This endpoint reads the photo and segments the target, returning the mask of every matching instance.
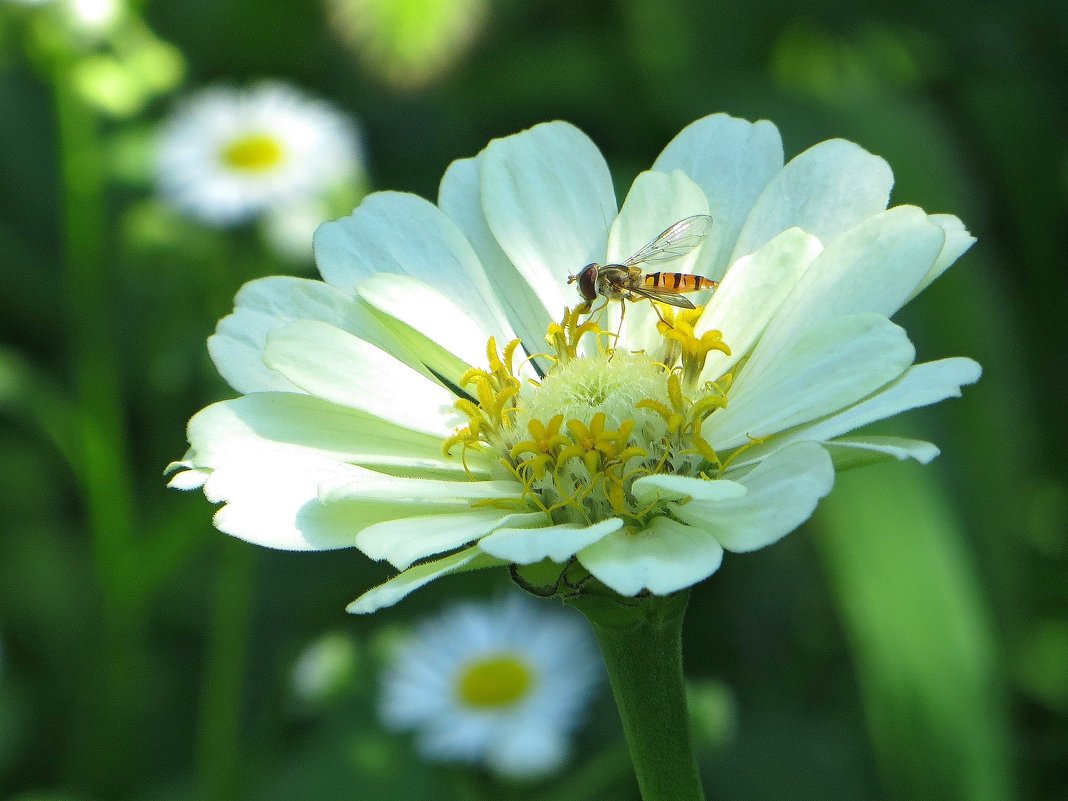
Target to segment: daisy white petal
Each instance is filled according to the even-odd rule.
[[[264,362],[305,391],[329,401],[356,409],[412,430],[445,437],[451,432],[444,419],[445,413],[456,398],[450,392],[378,348],[331,325],[317,321],[305,320],[292,323],[271,333],[264,352]]]
[[[783,168],[783,151],[781,138],[775,126],[766,120],[753,123],[723,114],[714,114],[691,123],[670,142],[654,163],[653,169],[662,172],[681,170],[700,186],[709,202],[708,213],[715,219],[715,227],[704,246],[695,272],[717,279],[725,273],[732,250],[751,207],[770,180]]]
[[[665,517],[657,517],[642,531],[621,530],[602,539],[593,545],[579,552],[578,557],[583,566],[600,581],[621,595],[632,596],[644,589],[658,595],[666,595],[692,585],[708,577],[718,569],[722,561],[723,547],[705,531]]]
[[[570,524],[524,528],[500,528],[479,541],[479,548],[489,554],[515,564],[528,565],[546,559],[559,563],[565,562],[579,551],[619,529],[623,526],[623,521],[617,518],[611,518],[586,527]]]
[[[608,232],[617,210],[610,172],[598,149],[585,134],[565,122],[540,124],[522,133],[492,141],[483,155],[480,173],[482,204],[490,230],[506,255],[531,286],[553,319],[558,319],[565,304],[564,288],[567,276],[582,265],[603,258]]]
[[[537,779],[553,771],[563,763],[568,753],[568,743],[566,738],[557,732],[538,731],[522,729],[491,741],[488,746],[486,758],[487,765],[495,772],[517,779]]]
[[[846,140],[828,140],[814,146],[792,159],[767,185],[749,212],[733,250],[732,261],[753,252],[786,228],[796,226],[828,242],[869,216],[885,209],[893,181],[892,172],[884,160]]]
[[[773,543],[793,530],[810,517],[818,501],[831,491],[834,479],[834,471],[830,457],[824,449],[812,442],[802,442],[777,452],[737,480],[748,489],[743,497],[718,501],[705,501],[698,499],[674,505],[671,514],[713,536],[724,549],[735,552],[752,551]]]
[[[777,357],[760,373],[743,372],[732,390],[727,408],[711,416],[704,425],[703,433],[717,449],[729,449],[826,415],[858,401],[901,375],[912,362],[915,352],[903,329],[877,314],[867,313],[827,320],[813,326],[781,350]],[[753,358],[758,359],[759,347]]]

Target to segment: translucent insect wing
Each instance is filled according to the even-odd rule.
[[[644,263],[663,262],[683,257],[699,246],[711,230],[713,218],[707,215],[696,215],[680,220],[668,228],[624,262],[624,266],[632,266]]]

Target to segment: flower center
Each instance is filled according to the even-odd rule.
[[[222,148],[220,155],[224,164],[236,170],[248,172],[262,172],[278,166],[283,160],[285,153],[284,149],[276,137],[266,134],[253,133],[240,137],[229,142]]]
[[[634,436],[646,443],[658,440],[663,436],[663,420],[651,410],[639,408],[638,404],[642,399],[652,398],[668,403],[664,367],[644,354],[617,354],[610,358],[600,355],[572,360],[549,372],[539,386],[523,388],[513,427],[520,432],[528,431],[531,420],[546,421],[559,414],[566,421],[577,420],[588,426],[599,412],[604,415],[606,428],[616,430],[628,423],[634,428]]]
[[[534,674],[525,661],[512,654],[500,654],[482,658],[469,663],[458,678],[457,690],[460,700],[468,706],[486,710],[511,706],[528,694],[534,682]]]
[[[474,386],[478,401],[458,400],[457,407],[470,421],[444,444],[447,453],[457,446],[496,453],[499,464],[523,486],[522,496],[507,506],[544,512],[550,522],[589,525],[611,517],[622,517],[627,525],[644,526],[649,518],[661,513],[659,502],[639,504],[630,489],[640,476],[665,473],[699,476],[718,474],[723,467],[717,455],[700,433],[704,419],[727,403],[723,388],[711,381],[699,386],[698,377],[709,349],[727,350],[716,332],[707,332],[699,339],[693,333],[693,320],[681,319],[663,331],[665,357],[678,365],[658,361],[645,353],[627,353],[600,346],[606,334],[590,319],[580,324],[577,312],[566,312],[563,322],[550,326],[546,338],[556,353],[549,356],[553,364],[540,382],[521,383],[512,364],[520,342],[512,341],[500,355],[492,338],[486,351],[490,370],[472,369],[462,379],[461,384]],[[580,355],[580,339],[591,335],[598,340],[597,353]]]

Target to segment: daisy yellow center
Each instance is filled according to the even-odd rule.
[[[637,499],[631,489],[641,476],[667,473],[715,479],[726,466],[701,433],[704,419],[726,404],[725,383],[699,382],[706,356],[712,349],[730,353],[716,330],[697,336],[693,329],[699,309],[672,317],[670,311],[661,326],[663,343],[657,356],[607,349],[602,343],[611,336],[574,312],[567,312],[562,322],[549,327],[546,338],[555,353],[549,354],[550,367],[540,381],[520,382],[514,364],[519,341],[512,341],[500,354],[492,338],[487,347],[489,370],[473,369],[463,376],[461,384],[473,388],[472,399],[462,399],[456,406],[470,421],[444,444],[447,453],[458,447],[494,453],[500,466],[523,487],[522,496],[512,502],[495,500],[489,503],[543,512],[551,523],[589,525],[613,517],[622,518],[627,526],[644,527],[650,518],[662,513],[659,502]],[[581,354],[580,341],[591,336],[599,346]]]
[[[457,690],[460,700],[467,706],[482,709],[504,708],[513,705],[527,695],[534,683],[534,674],[528,665],[517,656],[509,654],[499,654],[473,661],[466,666],[458,678]]]
[[[277,167],[284,159],[285,151],[278,139],[272,135],[260,133],[252,133],[230,141],[222,149],[220,155],[225,165],[236,170],[248,172],[261,172]]]

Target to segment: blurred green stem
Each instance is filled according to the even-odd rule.
[[[114,777],[127,774],[117,768],[129,761],[132,742],[131,698],[135,698],[141,661],[138,647],[142,616],[130,567],[137,563],[133,545],[133,510],[118,365],[109,312],[111,306],[105,254],[105,189],[104,158],[98,120],[79,95],[73,79],[74,55],[55,53],[51,73],[55,104],[61,177],[61,226],[65,251],[70,350],[78,403],[78,473],[85,502],[94,562],[102,596],[98,675],[89,676],[92,726],[82,727],[88,740],[77,750],[81,765],[97,788],[114,790]]]
[[[643,801],[703,801],[704,796],[692,748],[682,665],[682,623],[689,595],[686,591],[671,596],[628,599],[598,595],[584,595],[571,601],[590,621],[600,646],[622,722]]]
[[[225,536],[215,540],[215,551],[221,553],[213,603],[212,632],[205,671],[206,677],[199,717],[198,765],[199,797],[205,801],[229,801],[240,796],[240,786],[244,778],[241,767],[244,763],[240,737],[242,707],[251,621],[255,555],[253,547]]]

